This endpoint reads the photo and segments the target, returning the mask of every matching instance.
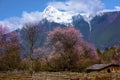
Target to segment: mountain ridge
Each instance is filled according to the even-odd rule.
[[[40,25],[44,26],[45,32],[47,32],[53,30],[55,27],[60,26],[62,27],[73,26],[77,29],[83,34],[83,38],[89,42],[94,44],[96,48],[104,49],[104,48],[113,46],[117,44],[120,40],[120,11],[101,12],[101,13],[98,14],[98,13],[95,15],[91,15],[83,13],[75,13],[75,14],[70,12],[70,13],[68,12],[60,11],[55,8],[51,6],[49,6],[43,11],[42,15],[42,19],[39,23],[39,25]]]

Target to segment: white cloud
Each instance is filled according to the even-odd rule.
[[[22,19],[22,21],[26,23],[27,22],[40,21],[42,16],[42,13],[37,11],[36,12],[26,13],[28,12],[23,12]]]
[[[0,24],[6,27],[9,27],[7,28],[11,31],[21,27],[22,26],[21,21],[21,19],[17,17],[13,17],[13,18],[6,19],[2,21],[0,21]]]
[[[70,11],[74,11],[76,13],[77,12],[81,12],[91,14],[97,14],[95,13],[103,9],[104,9],[104,4],[100,1],[102,0],[69,0],[65,2],[51,2],[47,5],[50,5],[60,10]]]
[[[102,12],[109,12],[120,11],[120,6],[115,6],[114,9],[105,9],[101,11],[98,12],[98,14]]]
[[[42,16],[41,17],[42,13],[37,11],[35,12],[30,12],[32,13],[24,12],[23,13],[21,18],[16,17],[12,17],[8,19],[6,19],[2,21],[0,21],[0,24],[9,28],[9,31],[12,31],[18,28],[24,27],[23,26],[23,24],[28,22],[32,22],[36,21],[34,22],[40,21]]]
[[[120,6],[115,6],[116,11],[117,10],[120,10]]]

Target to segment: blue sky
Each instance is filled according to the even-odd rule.
[[[105,5],[106,9],[114,9],[115,6],[120,6],[120,0],[102,0],[102,1]]]
[[[21,17],[21,16],[24,11],[28,12],[39,11],[43,11],[43,9],[47,6],[49,2],[56,1],[68,1],[66,0],[0,0],[0,20],[1,20],[12,17],[17,16],[17,17]],[[103,0],[101,1],[104,5],[106,10],[107,9],[114,9],[115,6],[120,6],[120,0]]]
[[[3,19],[15,16],[21,16],[22,12],[25,11],[29,12],[36,11],[42,11],[45,7],[46,5],[47,7],[47,2],[51,0],[0,0],[0,20]]]

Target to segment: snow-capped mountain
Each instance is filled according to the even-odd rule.
[[[33,19],[33,20],[37,20],[35,19],[38,18],[36,19],[40,21],[38,23],[41,25],[39,26],[43,26],[45,32],[51,31],[52,30],[56,27],[59,26],[63,27],[67,27],[68,25],[69,24],[70,24],[80,31],[82,33],[83,37],[83,38],[92,43],[98,48],[104,49],[105,47],[109,47],[114,45],[118,43],[120,40],[120,11],[101,12],[97,13],[96,15],[92,15],[91,13],[91,15],[84,13],[75,13],[75,14],[71,12],[68,12],[60,11],[55,8],[51,6],[49,6],[45,8],[43,12],[37,12],[37,17],[31,17],[30,16],[35,14],[32,13],[28,15],[28,13],[26,18],[29,17]],[[17,19],[18,22],[10,21],[9,22],[11,22],[15,24],[21,24],[22,22],[21,23],[17,23],[20,21]],[[17,27],[19,26],[14,25],[9,23],[10,24],[10,25]],[[28,19],[24,19],[27,21],[28,21]],[[6,24],[8,24],[8,21],[7,23],[6,21]],[[22,21],[24,20],[23,19],[21,19]]]
[[[92,15],[90,15],[85,13],[70,14],[72,13],[66,12],[62,12],[51,6],[49,6],[44,10],[43,14],[43,18],[47,19],[49,25],[45,26],[47,27],[50,26],[48,27],[52,29],[48,29],[51,30],[56,27],[56,25],[55,23],[59,23],[61,24],[61,23],[65,24],[66,23],[71,23],[74,27],[75,25],[76,29],[80,30],[80,31],[83,35],[84,39],[85,39],[94,44],[97,48],[104,49],[105,47],[109,47],[114,45],[118,43],[120,40],[120,11],[114,11],[100,12],[95,15],[90,14]],[[50,22],[56,22],[54,23],[54,24]],[[57,24],[57,25],[58,26],[60,24]]]
[[[42,15],[44,20],[44,18],[51,22],[62,23],[68,24],[66,23],[71,24],[72,22],[72,17],[74,14],[70,12],[62,12],[51,6],[49,6],[46,8],[45,9],[42,14],[44,15]]]

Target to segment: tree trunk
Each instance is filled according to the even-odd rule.
[[[30,46],[30,63],[29,70],[32,77],[33,73],[33,56],[32,58],[33,52],[33,48],[34,47]]]

